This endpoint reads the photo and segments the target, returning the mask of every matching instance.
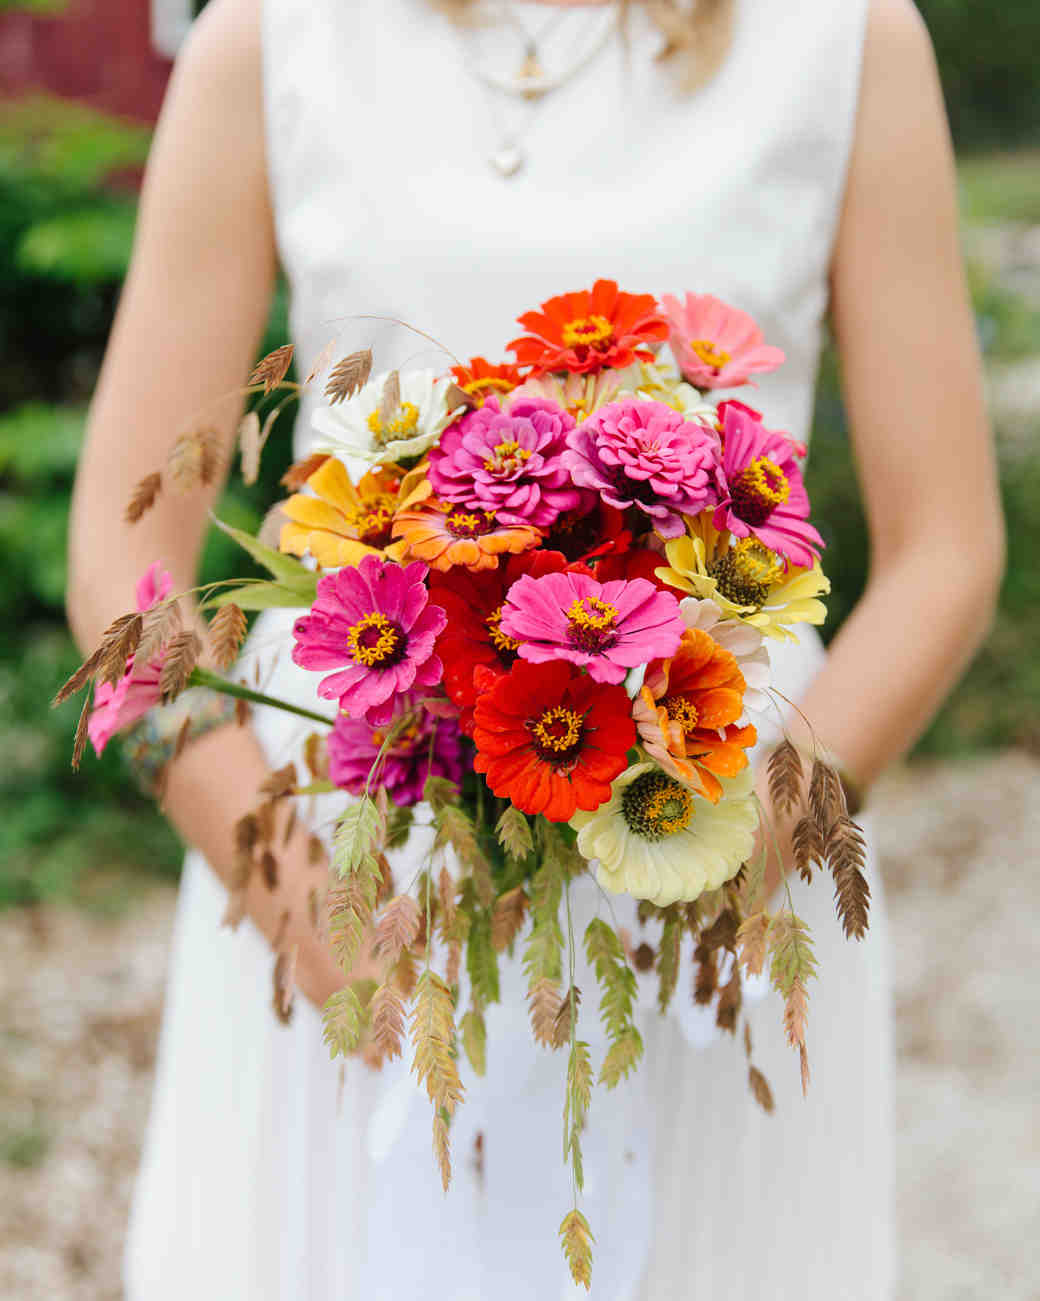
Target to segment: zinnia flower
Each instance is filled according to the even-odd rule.
[[[668,323],[670,347],[683,374],[697,388],[706,389],[734,387],[748,383],[750,374],[774,370],[786,359],[781,349],[765,345],[762,331],[749,315],[711,296],[686,293],[684,304],[670,294],[662,297],[663,313]]]
[[[807,567],[813,564],[824,544],[818,532],[808,521],[810,504],[789,440],[783,435],[766,430],[745,411],[728,403],[724,417],[722,462],[725,481],[725,492],[714,511],[713,524],[718,531],[728,529],[737,539],[753,535],[772,551],[783,555],[799,566]]]
[[[696,797],[690,788],[650,763],[639,763],[627,769],[614,781],[609,799],[593,812],[578,812],[570,821],[578,832],[577,849],[587,860],[598,860],[597,879],[608,892],[625,892],[663,907],[679,900],[690,901],[730,880],[752,852],[758,817],[750,767],[723,783],[723,798],[715,806]]]
[[[458,387],[480,405],[490,396],[502,397],[514,390],[524,382],[524,375],[520,368],[509,363],[497,364],[489,363],[484,357],[476,356],[465,365],[451,367],[451,373]]]
[[[414,486],[415,471],[404,478],[395,470],[380,466],[365,474],[355,488],[342,462],[329,456],[305,482],[311,494],[296,493],[281,504],[280,510],[289,520],[281,527],[279,550],[300,556],[310,553],[323,569],[355,564],[365,555],[370,554],[399,559],[404,553],[404,543],[393,543],[391,530],[394,513]]]
[[[472,733],[473,708],[478,696],[512,668],[517,658],[518,643],[501,630],[500,623],[504,601],[513,584],[525,574],[535,578],[566,569],[567,561],[560,553],[540,548],[508,557],[497,568],[476,572],[455,569],[447,573],[431,572],[429,581],[430,599],[445,611],[448,620],[435,647],[444,665],[444,688],[460,712],[460,726],[467,735]]]
[[[432,370],[410,370],[400,374],[400,402],[385,424],[380,414],[388,371],[371,380],[353,397],[342,403],[320,407],[315,411],[312,424],[321,436],[315,443],[315,450],[328,452],[341,458],[358,458],[371,462],[395,462],[420,455],[434,444],[442,430],[459,414],[460,408],[449,410],[447,402],[449,383],[437,378]]]
[[[437,570],[446,571],[456,566],[471,570],[490,569],[496,567],[501,553],[519,553],[536,546],[543,536],[539,530],[527,524],[505,524],[497,520],[494,511],[472,510],[461,506],[430,500],[397,512],[393,526],[393,535],[401,539],[410,555],[424,561]]]
[[[683,380],[679,373],[668,366],[656,362],[639,364],[626,372],[620,388],[620,395],[631,395],[642,399],[659,401],[679,412],[686,420],[712,428],[717,428],[717,408],[701,394],[699,390]]]
[[[626,513],[608,505],[588,489],[581,489],[582,503],[576,508],[560,515],[548,532],[542,545],[547,549],[560,551],[570,561],[587,561],[602,556],[620,554],[628,550],[632,543],[632,532],[626,525]]]
[[[744,710],[745,682],[734,656],[701,629],[687,629],[674,657],[648,665],[641,691],[633,703],[633,715],[644,750],[667,774],[699,790],[711,803],[717,803],[723,791],[719,776],[733,777],[748,765],[746,749],[756,742],[756,728],[736,725]]]
[[[547,373],[537,377],[528,377],[514,395],[550,400],[566,411],[579,422],[616,397],[626,386],[630,387],[640,369],[639,362],[620,370],[604,370],[587,374],[564,373],[556,374]]]
[[[715,480],[719,449],[716,431],[686,421],[678,412],[660,402],[625,399],[609,404],[571,431],[563,461],[576,484],[595,490],[607,504],[623,509],[632,506],[645,513],[659,536],[676,537],[684,531],[684,515],[693,515],[718,498]]]
[[[826,606],[817,598],[830,592],[830,584],[817,562],[809,569],[788,565],[753,537],[742,539],[732,546],[723,543],[715,529],[702,518],[690,523],[691,535],[669,541],[665,546],[666,562],[658,576],[674,588],[715,603],[725,618],[742,621],[758,629],[764,636],[797,641],[787,626],[801,622],[819,625],[826,619]]]
[[[647,344],[665,340],[668,328],[652,295],[619,292],[616,281],[597,280],[591,291],[577,291],[552,298],[543,303],[540,311],[526,313],[517,319],[530,333],[507,344],[521,365],[532,365],[535,376],[554,371],[566,371],[584,374],[606,368],[623,368],[637,359],[652,360],[654,355]]]
[[[475,770],[484,774],[491,790],[528,814],[542,814],[551,821],[567,821],[579,809],[595,809],[610,793],[610,782],[625,768],[627,752],[636,739],[627,696],[621,686],[603,686],[564,662],[537,665],[520,662],[477,700],[474,722]]]
[[[425,565],[416,562],[405,567],[366,555],[355,568],[345,568],[319,579],[316,598],[308,615],[295,620],[293,661],[307,670],[339,669],[319,682],[318,695],[339,701],[341,709],[353,718],[363,718],[373,726],[383,726],[393,718],[394,697],[413,687],[432,686],[441,680],[442,666],[433,645],[446,620],[444,611],[428,602]]]
[[[88,736],[99,757],[113,735],[131,726],[160,701],[160,675],[166,651],[161,649],[146,663],[136,664],[134,655],[129,655],[124,673],[117,683],[102,682],[95,685],[92,709],[88,721]],[[172,588],[172,576],[154,561],[137,584],[135,592],[137,612],[143,614],[164,600]]]
[[[725,425],[725,412],[731,407],[736,410],[742,412],[753,420],[761,423],[763,418],[762,413],[742,402],[736,399],[726,399],[719,402],[716,409],[717,420],[716,427],[720,433],[720,441]],[[784,431],[771,431],[789,442],[792,450],[797,457],[806,458],[808,449],[806,444],[797,440],[791,435]]]
[[[761,713],[768,708],[770,701],[768,691],[772,678],[769,654],[761,631],[747,622],[726,617],[716,600],[688,597],[680,601],[680,613],[688,629],[699,629],[709,634],[713,639],[733,656],[745,681],[744,712],[737,721],[741,723],[747,722],[747,712]]]
[[[640,579],[602,583],[581,573],[565,572],[538,577],[523,576],[510,589],[500,619],[501,632],[519,642],[518,656],[536,664],[563,658],[586,668],[595,681],[620,683],[629,668],[675,653],[683,628],[676,598],[655,588],[650,582]]]
[[[470,412],[445,432],[438,447],[430,450],[428,474],[435,494],[443,501],[461,504],[472,510],[492,511],[502,524],[528,524],[543,529],[551,526],[560,513],[578,505],[580,498],[561,460],[567,432],[574,428],[574,419],[552,401],[527,397],[515,398],[503,408],[495,397],[489,397],[480,409]]]
[[[328,740],[330,781],[358,796],[368,787],[385,790],[391,800],[400,807],[415,805],[421,800],[427,775],[442,776],[458,783],[462,773],[458,726],[453,720],[435,717],[423,708],[419,695],[411,691],[393,699],[391,717],[386,725],[377,728],[365,721],[339,714]],[[391,732],[394,736],[384,751],[383,746]],[[378,757],[380,764],[373,775],[372,770]]]

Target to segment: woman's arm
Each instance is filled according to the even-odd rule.
[[[134,584],[152,561],[161,560],[179,591],[193,586],[207,518],[221,484],[181,497],[167,495],[135,526],[125,524],[122,513],[135,483],[162,463],[174,437],[203,423],[218,430],[228,455],[242,402],[224,396],[241,386],[253,358],[268,310],[275,269],[275,248],[266,177],[257,0],[213,0],[194,28],[175,69],[156,134],[143,189],[132,262],[93,402],[73,500],[70,534],[69,619],[79,643],[88,652],[114,617],[134,607]],[[252,807],[268,766],[251,731],[225,727],[190,746],[169,772],[165,809],[184,838],[203,851],[223,880],[231,872],[234,822]],[[275,892],[256,884],[247,900],[253,919],[269,939],[277,933],[287,910],[294,919],[286,942],[299,944],[298,976],[302,989],[320,1002],[343,980],[330,953],[312,937],[306,918],[310,887],[324,882],[321,867],[308,864],[306,839],[301,831],[281,855],[281,883]]]
[[[980,362],[959,247],[954,160],[932,48],[922,21],[910,0],[873,0],[868,22],[855,140],[832,264],[832,322],[843,364],[844,392],[870,536],[870,574],[865,593],[831,645],[826,664],[800,704],[824,744],[833,748],[854,776],[868,784],[919,737],[990,628],[1004,562],[1004,533],[993,447],[984,404]],[[795,739],[808,739],[797,717],[789,727]]]

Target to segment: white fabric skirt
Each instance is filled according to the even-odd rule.
[[[183,1301],[187,1297],[242,1301],[521,1301],[586,1296],[571,1284],[555,1234],[572,1196],[561,1149],[565,1056],[535,1046],[528,1027],[520,960],[503,961],[502,1002],[488,1011],[488,1071],[482,1080],[465,1073],[466,1096],[451,1127],[455,1181],[444,1196],[431,1152],[429,1103],[409,1073],[409,1054],[374,1074],[359,1061],[331,1062],[321,1039],[321,1015],[300,998],[290,1026],[278,1025],[270,1009],[272,955],[248,921],[233,933],[220,927],[225,892],[204,859],[187,856],[178,906],[154,1097],[125,1252],[127,1301]],[[784,1041],[779,1000],[753,987],[746,996],[756,1062],[774,1089],[776,1112],[767,1116],[749,1094],[744,1048],[692,1004],[689,968],[665,1019],[654,1011],[654,977],[640,977],[645,1058],[637,1074],[611,1092],[596,1088],[584,1137],[586,1190],[581,1204],[595,1235],[592,1296],[597,1301],[797,1301],[891,1301],[895,1287],[891,1007],[888,952],[880,877],[872,850],[866,867],[873,895],[870,931],[862,943],[843,939],[828,881],[791,882],[797,911],[812,927],[820,971],[810,988],[808,1043],[813,1078],[807,1100],[801,1097],[797,1056]],[[788,695],[799,696],[824,657],[818,636],[809,628],[798,645],[771,646],[776,684]],[[596,912],[628,922],[627,900],[607,900],[589,877],[574,883],[575,929]],[[604,1052],[594,981],[578,966],[583,999],[580,1028],[596,1063]],[[257,723],[273,761],[282,763],[305,732],[282,715]],[[313,699],[315,676],[280,663],[269,684],[274,693]],[[285,634],[287,615],[264,616],[250,644],[260,657]]]

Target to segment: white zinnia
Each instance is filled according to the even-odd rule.
[[[660,401],[676,410],[688,421],[713,429],[717,427],[718,415],[715,405],[701,394],[697,389],[682,379],[678,370],[662,363],[642,363],[626,370],[620,396],[630,395],[640,399]]]
[[[597,881],[612,894],[625,892],[663,907],[679,900],[690,901],[732,878],[752,853],[759,816],[750,767],[733,778],[721,778],[724,794],[717,805],[701,799],[649,762],[632,765],[613,782],[609,799],[593,812],[578,811],[570,823],[578,831],[577,848],[587,860],[598,860]],[[676,788],[678,804],[686,799],[689,812],[684,824],[656,839],[649,838],[632,825],[624,810],[625,792],[636,780],[655,773]]]
[[[420,455],[429,449],[458,412],[458,408],[449,410],[446,397],[451,381],[436,378],[435,372],[427,369],[400,373],[400,404],[385,431],[380,427],[379,412],[389,371],[377,376],[346,402],[317,408],[311,422],[321,437],[315,442],[314,451],[330,453],[342,460],[356,458],[373,463],[388,463]]]
[[[737,723],[743,727],[748,721],[748,711],[761,715],[770,708],[771,698],[768,691],[771,681],[771,668],[768,650],[760,631],[746,622],[725,617],[715,601],[689,597],[681,600],[679,606],[680,613],[687,627],[700,629],[708,634],[720,645],[734,656],[745,680],[744,711]]]

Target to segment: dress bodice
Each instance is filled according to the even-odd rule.
[[[399,318],[433,336],[464,360],[475,352],[504,360],[516,316],[548,297],[607,276],[631,292],[710,292],[751,313],[788,360],[749,396],[771,426],[807,438],[831,256],[854,124],[866,0],[738,0],[733,44],[716,78],[695,94],[682,93],[666,65],[653,59],[661,37],[636,5],[626,40],[613,32],[573,78],[523,113],[524,170],[506,179],[488,164],[489,156],[516,121],[517,104],[475,76],[485,48],[426,0],[267,0],[264,17],[264,69],[268,156],[279,249],[290,285],[292,329],[304,366],[334,337],[339,352],[374,343],[377,367],[447,363],[447,358],[420,336],[363,316]],[[296,434],[298,455],[308,448],[309,414],[305,403]],[[603,24],[604,12],[585,8],[567,20]]]

